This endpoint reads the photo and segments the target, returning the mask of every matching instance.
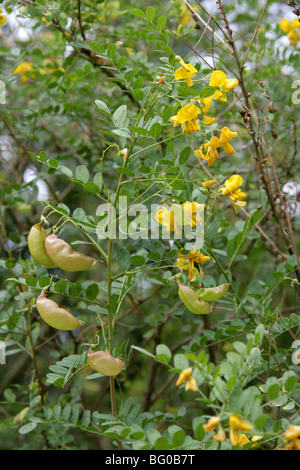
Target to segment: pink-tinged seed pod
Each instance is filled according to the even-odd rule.
[[[38,263],[48,268],[53,268],[56,266],[49,257],[46,251],[45,244],[45,240],[47,236],[46,230],[42,227],[42,223],[38,223],[33,226],[30,230],[28,236],[28,248],[31,255]]]
[[[122,370],[125,364],[122,360],[113,357],[109,352],[101,351],[94,351],[90,348],[87,355],[88,363],[93,369],[105,376],[115,376],[119,374]]]
[[[79,320],[68,311],[64,309],[59,307],[57,303],[47,298],[44,292],[42,291],[36,302],[36,306],[39,313],[42,319],[50,326],[54,328],[59,330],[63,330],[67,331],[75,329],[85,324],[80,320]]]
[[[93,258],[83,254],[79,252],[74,251],[70,245],[65,241],[59,238],[55,234],[51,234],[46,238],[45,243],[46,250],[48,255],[55,265],[61,269],[73,272],[86,270],[92,267],[98,261]]]

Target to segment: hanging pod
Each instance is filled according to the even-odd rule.
[[[109,352],[101,351],[93,351],[90,347],[87,356],[88,364],[95,370],[105,376],[115,376],[119,374],[122,370],[125,364],[122,360],[113,357]]]
[[[79,252],[74,251],[70,245],[65,241],[59,238],[55,234],[51,234],[46,238],[45,243],[46,250],[48,255],[58,268],[68,271],[74,272],[86,270],[92,267],[98,261],[93,258],[83,254]]]
[[[36,307],[42,319],[50,326],[56,329],[69,331],[75,329],[85,324],[80,320],[79,320],[68,311],[64,309],[59,307],[57,303],[47,298],[43,290],[36,301]]]
[[[206,301],[213,301],[217,300],[222,297],[226,294],[229,286],[229,284],[223,284],[215,287],[209,288],[201,288],[197,290],[197,294],[199,299]]]
[[[38,263],[48,268],[53,268],[56,266],[53,262],[49,257],[46,251],[45,244],[45,240],[47,236],[46,230],[42,226],[41,222],[34,225],[30,230],[28,236],[28,248],[31,255]]]
[[[195,314],[207,314],[211,312],[211,307],[206,301],[199,299],[197,293],[190,287],[183,284],[177,279],[178,287],[179,287],[178,292],[179,296],[181,300],[187,308],[190,311]]]

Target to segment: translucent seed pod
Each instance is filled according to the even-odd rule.
[[[229,285],[230,284],[224,284],[211,288],[200,288],[197,292],[198,298],[205,301],[213,301],[217,300],[225,295],[228,289]]]
[[[115,376],[119,374],[122,370],[125,364],[122,360],[113,357],[109,352],[101,351],[94,351],[90,348],[87,355],[88,363],[93,369],[105,376]]]
[[[53,268],[56,266],[53,262],[49,257],[46,251],[45,244],[45,240],[47,236],[46,230],[42,227],[42,223],[38,223],[33,226],[30,230],[28,236],[28,248],[31,255],[38,263],[48,268]]]
[[[59,330],[63,330],[67,331],[75,329],[84,325],[84,322],[78,319],[68,311],[60,307],[56,302],[48,299],[45,294],[43,290],[36,302],[36,307],[42,319],[50,326],[54,328]]]
[[[179,296],[181,300],[187,308],[190,311],[195,314],[207,314],[211,312],[211,307],[208,303],[203,300],[199,299],[197,293],[190,287],[183,284],[178,280],[177,282],[179,287],[178,292]]]
[[[66,271],[74,272],[86,270],[92,267],[98,261],[93,258],[79,252],[74,251],[70,245],[65,241],[59,238],[55,234],[51,234],[46,238],[45,243],[46,250],[48,255],[53,262],[57,267]]]

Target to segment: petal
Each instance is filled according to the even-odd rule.
[[[229,179],[225,181],[225,186],[228,191],[228,192],[232,192],[236,191],[243,182],[243,180],[241,176],[237,174],[233,174]]]
[[[214,136],[210,139],[210,141],[205,144],[204,145],[205,148],[214,148],[216,149],[221,145],[219,140],[218,137]]]
[[[286,18],[284,18],[280,21],[279,26],[282,30],[284,33],[288,33],[290,30],[292,25],[291,24]]]
[[[176,70],[174,76],[175,76],[175,80],[185,79],[188,75],[187,71],[183,68],[180,68]]]
[[[237,136],[239,134],[236,132],[231,131],[228,127],[225,127],[221,129],[221,131],[220,138],[219,138],[221,145],[229,141],[233,138]]]
[[[208,126],[212,124],[214,121],[215,123],[215,117],[210,117],[206,115],[205,114],[201,120],[201,123],[204,125]]]
[[[177,380],[176,385],[177,386],[181,385],[184,382],[190,377],[193,371],[193,369],[191,368],[186,368],[188,369],[184,369],[180,374]]]
[[[209,418],[208,422],[202,426],[207,433],[211,431],[219,424],[221,420],[219,416],[217,416]]]
[[[216,180],[208,180],[206,181],[205,181],[201,183],[204,188],[208,188],[209,187],[215,183],[216,183]]]
[[[227,143],[224,143],[223,146],[225,152],[230,155],[234,153],[235,153],[235,151],[233,147],[232,148],[231,144]]]
[[[211,96],[207,98],[203,98],[200,102],[204,104],[204,108],[202,108],[202,110],[203,114],[207,113],[209,111],[212,101],[212,96]]]
[[[226,81],[226,74],[222,71],[218,70],[214,70],[211,76],[211,78],[209,84],[209,86],[214,87],[219,87],[224,85]]]
[[[190,121],[197,118],[198,114],[200,114],[201,110],[196,106],[194,104],[190,103],[182,108],[177,114],[177,119],[178,123],[182,124],[186,122],[186,121]]]
[[[224,93],[227,93],[231,91],[239,85],[239,81],[236,79],[227,79],[225,83],[221,88]]]
[[[192,80],[189,76],[185,78],[186,83],[188,87],[191,87],[193,85],[193,81]]]
[[[170,118],[174,125],[174,127],[178,126],[180,124],[177,119],[177,116],[174,116]]]

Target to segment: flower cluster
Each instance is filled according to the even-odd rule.
[[[285,18],[284,18],[280,21],[279,26],[283,32],[287,34],[290,41],[290,45],[294,46],[298,46],[297,45],[300,40],[300,21],[297,17],[291,22],[290,22]]]
[[[181,230],[182,226],[189,225],[194,228],[202,221],[202,217],[198,213],[204,210],[204,205],[196,202],[191,202],[187,201],[178,206],[173,205],[170,209],[163,205],[156,213],[154,217],[157,223],[161,224],[167,232],[174,233],[178,236],[182,235],[181,234]]]
[[[191,133],[200,131],[200,125],[206,126],[210,126],[215,122],[215,118],[207,114],[210,110],[213,101],[217,101],[223,103],[227,103],[228,99],[227,95],[239,85],[239,81],[235,78],[227,78],[226,74],[220,70],[214,70],[211,75],[209,81],[209,87],[214,89],[212,94],[208,97],[204,98],[194,98],[192,103],[188,103],[179,110],[176,115],[171,117],[174,127],[181,125],[183,133]],[[230,141],[239,134],[226,126],[219,130],[219,135],[214,135],[212,130],[212,135],[209,141],[205,141],[193,152],[197,157],[206,161],[209,168],[212,167],[219,157],[219,150],[221,147],[229,156],[236,152]],[[241,207],[246,205],[245,199],[246,195],[239,188],[243,181],[239,175],[234,175],[225,182],[225,186],[220,188],[220,194],[228,195],[232,201],[235,212],[237,213],[237,206]],[[194,84],[193,80],[198,70],[192,65],[180,60],[180,67],[175,72],[175,81],[184,80],[189,88]],[[216,180],[211,180],[207,182],[203,182],[203,187],[210,187]]]
[[[2,11],[0,7],[0,26],[4,25],[6,22],[6,16],[2,15]]]
[[[201,267],[201,264],[210,259],[210,257],[200,252],[200,250],[196,251],[197,250],[191,250],[188,254],[184,254],[180,251],[178,255],[178,260],[176,264],[182,269],[188,271],[188,279],[190,280],[198,275],[198,270],[193,263],[197,263],[199,266],[199,270],[201,274],[203,281],[205,277]]]
[[[176,386],[179,386],[185,383],[185,390],[188,391],[188,390],[193,391],[197,391],[198,389],[195,378],[192,375],[193,370],[190,366],[190,368],[184,369],[180,374],[176,382]]]
[[[250,442],[254,442],[258,441],[263,437],[258,435],[253,435],[250,440],[245,433],[249,433],[253,428],[253,426],[240,418],[240,417],[234,414],[229,417],[229,439],[231,444],[235,447],[239,446],[242,447]],[[226,434],[221,424],[221,420],[220,416],[210,417],[207,423],[202,426],[207,434],[217,428],[217,433],[216,431],[212,438],[218,442],[224,442],[227,438]]]
[[[300,425],[289,425],[288,429],[287,429],[283,435],[284,438],[288,441],[283,449],[279,449],[282,450],[300,450]]]

